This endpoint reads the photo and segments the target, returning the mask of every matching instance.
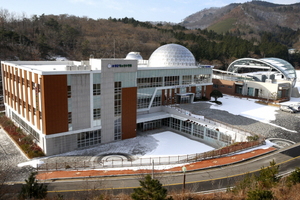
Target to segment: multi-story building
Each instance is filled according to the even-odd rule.
[[[191,122],[182,116],[165,112],[165,107],[170,104],[191,103],[196,99],[204,96],[208,98],[212,88],[212,66],[204,66],[197,64],[191,52],[183,46],[175,44],[169,44],[160,47],[154,51],[149,60],[143,60],[139,54],[135,52],[129,53],[125,59],[101,59],[91,58],[87,61],[5,61],[1,62],[6,115],[35,138],[36,143],[40,146],[47,155],[51,155],[119,140],[135,137],[139,130],[144,131],[160,127],[165,125],[184,132],[204,140],[221,140],[228,144],[230,140],[216,131],[210,131],[209,127],[205,127]]]

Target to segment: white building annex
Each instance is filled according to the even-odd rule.
[[[292,97],[299,97],[299,93],[298,89],[294,87],[296,83],[297,77],[296,72],[293,66],[285,60],[277,58],[264,58],[260,59],[248,58],[242,58],[234,61],[228,66],[227,71],[215,70],[213,82],[214,83],[214,87],[224,93],[232,95],[238,95],[251,97],[275,101],[281,102],[284,101],[288,101]]]

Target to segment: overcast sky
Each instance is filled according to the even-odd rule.
[[[85,17],[96,19],[106,19],[110,17],[115,18],[122,18],[126,17],[130,18],[132,17],[140,21],[162,21],[179,23],[186,17],[205,8],[226,6],[232,3],[243,3],[248,1],[246,0],[207,0],[205,1],[197,0],[125,0],[0,0],[0,9],[7,9],[10,13],[14,13],[18,16],[22,16],[24,13],[28,18],[33,15],[52,14],[56,15],[63,14],[74,15],[80,17],[87,16]],[[300,0],[284,0],[285,4],[299,3]],[[268,2],[282,4],[283,0],[268,0]]]

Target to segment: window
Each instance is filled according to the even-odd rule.
[[[192,126],[190,122],[184,121],[182,121],[182,124],[181,131],[188,134],[191,134],[191,126]]]
[[[101,84],[93,84],[93,95],[101,95]]]
[[[151,107],[154,107],[161,106],[161,96],[155,96],[155,98],[154,99]]]
[[[210,79],[210,74],[202,74],[198,75],[195,75],[194,77],[194,81],[196,84],[199,83],[204,83],[209,81]]]
[[[68,124],[71,124],[72,122],[72,112],[68,112]]]
[[[71,86],[67,86],[67,92],[68,98],[71,98]]]
[[[164,78],[165,84],[165,86],[168,86],[179,85],[179,76],[168,76]]]
[[[13,112],[12,113],[12,119],[14,119],[21,127],[23,129],[30,134],[38,141],[40,141],[39,133],[36,131],[28,124],[19,117]]]
[[[184,75],[186,76],[182,76],[182,84],[184,85],[193,83],[192,82],[192,76],[190,75]]]
[[[118,140],[122,139],[121,134],[121,118],[120,118],[116,120],[115,119],[114,126],[114,140]]]
[[[152,77],[150,78],[138,78],[137,81],[137,87],[140,88],[145,88],[158,87],[162,86],[162,77]]]
[[[151,98],[147,96],[141,96],[143,97],[138,97],[137,102],[137,108],[140,109],[144,108],[148,108],[149,104],[151,100]]]
[[[235,89],[235,93],[240,94],[242,94],[242,86],[238,85],[236,85]]]
[[[250,96],[254,96],[254,88],[250,87],[248,87],[247,91],[247,95]]]
[[[99,108],[97,109],[93,109],[93,118],[94,120],[101,119],[101,109]]]
[[[193,131],[193,135],[202,139],[204,138],[204,128],[205,130],[204,126],[199,125],[195,125]]]
[[[218,132],[217,132],[213,130],[207,129],[207,135],[206,136],[214,139],[218,139]]]
[[[79,133],[77,135],[77,144],[78,148],[81,148],[96,145],[101,143],[101,130],[93,130],[95,131],[91,131]]]
[[[230,143],[231,141],[231,136],[223,134],[224,133],[220,133],[220,141],[227,143]]]
[[[121,94],[121,82],[115,82],[115,93],[114,106],[114,110],[115,116],[120,116],[121,114],[121,97],[122,99]]]

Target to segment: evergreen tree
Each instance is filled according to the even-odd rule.
[[[273,199],[273,195],[271,191],[265,190],[255,189],[257,190],[249,191],[247,196],[247,200],[271,200]]]
[[[131,194],[132,199],[137,200],[172,200],[173,198],[171,197],[167,198],[167,189],[163,188],[161,183],[157,180],[156,179],[152,179],[150,175],[147,175],[143,181],[139,181],[140,183],[141,188],[136,188],[134,189],[134,193]]]
[[[277,176],[279,172],[279,168],[278,164],[276,167],[276,163],[274,160],[270,162],[270,166],[265,168],[262,168],[260,171],[259,176],[256,177],[256,179],[258,183],[258,187],[262,189],[269,189],[273,187],[273,186],[277,184],[280,178],[280,177]]]
[[[47,193],[47,186],[43,184],[38,184],[36,178],[36,173],[34,172],[32,172],[27,180],[25,180],[26,184],[22,186],[21,191],[19,194],[19,198],[22,199],[32,199],[30,198],[38,199],[42,199],[46,197]]]
[[[223,94],[218,90],[213,90],[210,94],[211,97],[215,98],[215,102],[218,100],[216,99],[223,97]]]

